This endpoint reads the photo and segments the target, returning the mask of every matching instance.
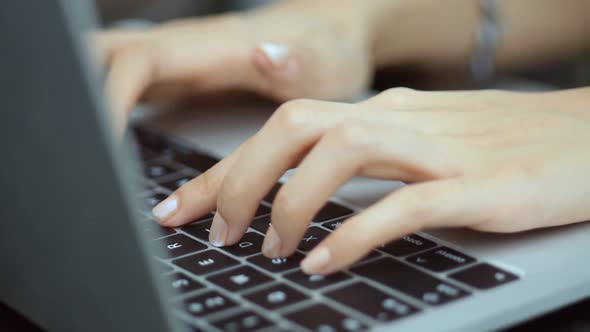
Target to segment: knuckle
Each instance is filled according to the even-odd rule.
[[[340,237],[344,239],[353,247],[360,248],[371,249],[381,245],[379,238],[379,232],[373,228],[368,228],[365,222],[359,219],[354,219],[352,218],[336,231],[340,233]]]
[[[431,220],[432,220],[436,212],[432,203],[436,200],[439,194],[432,190],[423,188],[419,190],[418,189],[407,186],[398,190],[395,195],[396,195],[397,204],[400,208],[400,212],[402,215],[402,219],[412,223],[413,226],[421,229]]]
[[[272,210],[273,216],[276,216],[278,218],[273,218],[273,220],[283,220],[282,216],[293,216],[298,214],[301,212],[301,208],[293,198],[293,196],[288,194],[282,187],[277,194],[274,201]]]
[[[226,177],[223,182],[221,186],[220,194],[218,198],[217,206],[219,210],[222,210],[222,212],[226,212],[232,206],[237,205],[234,203],[242,201],[249,191],[244,181],[240,181],[240,180],[233,177]]]
[[[336,126],[326,134],[326,140],[337,145],[343,145],[348,149],[355,153],[364,153],[370,151],[374,146],[374,136],[372,133],[372,129],[369,125],[361,123],[355,123],[345,122]]]
[[[283,103],[276,111],[273,115],[270,122],[277,127],[279,130],[296,133],[304,129],[307,125],[311,117],[312,110],[311,110],[314,105],[314,101],[303,99],[297,99]]]
[[[184,186],[180,187],[179,190],[183,191],[184,190],[189,191],[193,194],[207,196],[213,194],[217,191],[218,187],[218,181],[214,180],[213,176],[212,176],[211,172],[205,172],[195,179]]]

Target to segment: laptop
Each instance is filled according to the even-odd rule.
[[[36,1],[4,0],[0,12],[0,42],[3,46],[0,81],[3,105],[0,114],[0,140],[2,155],[0,166],[0,264],[0,300],[49,331],[67,331],[474,331],[502,329],[590,295],[590,250],[590,224],[586,223],[516,234],[490,234],[464,230],[431,230],[406,236],[379,247],[349,269],[326,277],[303,275],[298,264],[310,249],[355,213],[402,184],[354,179],[313,218],[295,256],[272,260],[261,256],[260,249],[279,182],[262,202],[248,231],[237,245],[215,249],[207,242],[212,213],[178,229],[165,229],[155,224],[148,209],[182,184],[208,169],[258,128],[273,109],[273,104],[227,100],[221,104],[198,103],[193,109],[145,116],[128,131],[136,144],[122,144],[113,134],[101,91],[102,84],[85,47],[82,34],[96,27],[94,13],[88,1]]]

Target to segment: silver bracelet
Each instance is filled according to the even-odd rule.
[[[480,22],[477,34],[477,43],[471,59],[470,67],[473,78],[480,84],[484,84],[490,82],[494,76],[495,66],[495,60],[500,41],[500,30],[498,16],[497,0],[479,0]]]

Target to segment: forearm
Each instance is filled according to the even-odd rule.
[[[478,0],[404,0],[402,1],[362,1],[375,5],[379,3],[381,7],[374,12],[373,47],[376,63],[381,66],[390,64],[411,63],[435,66],[466,66],[476,46],[476,34],[479,23],[479,13]],[[562,59],[579,53],[590,45],[590,19],[586,16],[590,11],[590,0],[570,0],[566,1],[546,0],[506,0],[498,2],[501,39],[496,59],[498,68],[504,69],[541,64]]]

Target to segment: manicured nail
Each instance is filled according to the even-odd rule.
[[[272,258],[278,258],[280,253],[281,245],[281,241],[277,233],[272,224],[271,224],[268,229],[263,243],[262,250],[265,256]]]
[[[219,212],[217,211],[214,216],[210,230],[209,239],[210,242],[213,246],[220,247],[224,246],[227,240],[228,226],[226,222]]]
[[[169,218],[178,208],[178,200],[177,195],[173,194],[161,202],[152,209],[152,213],[156,218],[160,222],[162,222]]]
[[[301,263],[301,267],[304,272],[308,274],[314,274],[321,273],[326,267],[330,263],[331,255],[329,250],[326,246],[322,246],[313,250]]]
[[[287,61],[289,56],[289,48],[285,45],[274,43],[264,43],[260,45],[260,49],[275,66],[280,66],[284,65]]]

